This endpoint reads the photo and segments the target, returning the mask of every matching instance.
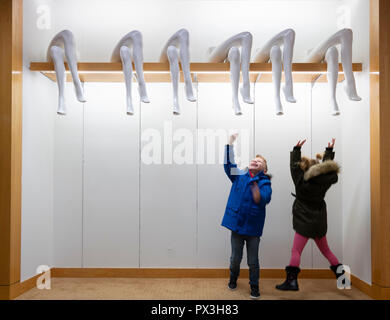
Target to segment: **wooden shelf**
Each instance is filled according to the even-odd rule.
[[[79,78],[84,82],[123,82],[122,63],[98,62],[86,62],[84,63],[78,63]],[[199,82],[230,82],[230,63],[191,63],[191,71],[193,79]],[[327,63],[293,63],[293,76],[294,82],[310,82],[318,78],[318,82],[326,82]],[[144,63],[144,74],[146,82],[170,82],[169,63],[159,63]],[[251,63],[250,68],[250,81],[267,82],[272,82],[272,65],[269,63]],[[56,76],[53,63],[43,62],[31,62],[30,66],[30,70],[40,72],[51,80],[56,82]],[[362,63],[353,63],[353,72],[362,72]],[[339,81],[345,80],[341,63],[340,67]],[[67,82],[73,81],[71,75],[67,71]],[[69,71],[68,65],[66,63],[66,70]],[[183,81],[182,72],[181,74],[181,81]]]

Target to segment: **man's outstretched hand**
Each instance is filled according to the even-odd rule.
[[[236,140],[238,136],[238,133],[234,133],[236,134],[231,135],[229,139],[229,145],[233,145]]]
[[[305,144],[306,140],[306,139],[302,141],[300,139],[296,145],[296,147],[299,147],[300,148]]]

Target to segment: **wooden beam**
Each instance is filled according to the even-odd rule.
[[[390,63],[389,59],[390,55],[390,1],[386,0],[371,0],[370,5],[370,107],[371,139],[371,240],[372,262],[372,283],[382,289],[377,292],[383,292],[390,289],[390,191],[390,89]]]
[[[86,62],[84,63],[78,63],[79,76],[82,82],[124,82],[121,63],[106,63]],[[198,82],[230,82],[230,63],[191,63],[191,69],[192,75],[196,74]],[[293,78],[294,82],[311,82],[313,78],[327,71],[327,63],[293,63]],[[171,82],[169,68],[169,64],[165,63],[144,63],[145,82]],[[250,81],[255,82],[259,73],[263,73],[259,82],[272,82],[272,65],[269,63],[252,63],[250,66]],[[30,65],[30,70],[40,72],[51,80],[56,82],[56,75],[54,72],[54,64],[47,62],[32,62]],[[362,63],[353,63],[353,70],[356,72],[362,72]],[[319,78],[319,82],[323,82],[327,81],[326,75]],[[72,77],[68,71],[67,77],[67,81],[71,83]],[[344,81],[344,76],[341,72],[339,76],[339,81]],[[340,72],[344,71],[341,64],[339,66]],[[184,82],[182,72],[180,81]],[[66,70],[70,71],[67,63]],[[284,74],[282,80],[284,82]]]
[[[22,146],[22,74],[23,14],[23,0],[0,0],[0,87],[0,178],[0,284],[2,293],[9,292],[12,285],[20,281],[21,211],[21,168]]]

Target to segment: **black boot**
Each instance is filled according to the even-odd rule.
[[[299,289],[297,278],[300,271],[300,267],[287,266],[285,270],[286,270],[286,278],[285,282],[279,285],[276,285],[276,289],[285,291],[289,290],[292,291],[298,291]]]
[[[228,288],[231,290],[235,290],[237,287],[237,278],[231,276],[230,279],[229,283],[228,284]]]
[[[343,275],[344,275],[345,271],[343,267],[340,272],[337,271],[340,266],[344,266],[341,264],[337,264],[339,265],[330,266],[330,268],[333,272],[335,275],[337,280],[338,279]],[[345,285],[345,278],[342,282],[343,285]]]

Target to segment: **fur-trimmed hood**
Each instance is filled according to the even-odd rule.
[[[304,180],[307,181],[315,177],[332,172],[336,172],[338,174],[340,171],[340,167],[335,161],[331,160],[328,160],[321,163],[311,166],[304,174]]]

